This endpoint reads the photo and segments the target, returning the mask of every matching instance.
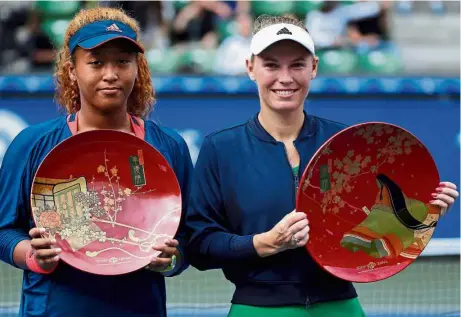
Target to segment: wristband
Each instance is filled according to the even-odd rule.
[[[52,269],[47,271],[40,267],[36,258],[33,251],[33,248],[30,246],[27,253],[26,258],[26,265],[30,271],[37,273],[44,274],[49,274],[53,272],[56,269],[57,265],[53,268]]]

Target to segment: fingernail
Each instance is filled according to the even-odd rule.
[[[437,193],[438,191],[439,193],[443,191],[443,189],[438,187],[438,188],[435,189]]]
[[[55,251],[57,253],[61,253],[62,251],[62,249],[60,248],[56,248]]]
[[[39,231],[41,233],[45,233],[46,231],[46,229],[44,228],[40,228]]]
[[[51,239],[51,243],[54,244],[56,243],[56,240],[55,239]]]
[[[440,188],[441,187],[445,187],[447,185],[443,183],[439,183]]]
[[[434,193],[433,193],[430,195],[434,198],[437,198],[438,194]]]
[[[436,201],[432,200],[428,202],[430,203],[431,204],[432,204]]]
[[[55,256],[54,259],[55,261],[59,261],[60,257],[59,256]]]
[[[154,256],[152,259],[151,257],[151,262],[155,263],[156,261],[157,263],[157,260]]]

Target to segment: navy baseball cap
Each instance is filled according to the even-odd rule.
[[[143,49],[136,39],[136,32],[130,27],[122,22],[111,20],[101,20],[86,25],[79,29],[69,40],[69,48],[71,55],[77,46],[78,46],[84,49],[92,49],[114,39],[125,39],[130,41],[134,44],[133,47],[139,52],[144,53]]]

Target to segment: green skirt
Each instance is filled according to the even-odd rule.
[[[315,304],[309,307],[299,306],[271,307],[262,307],[234,304],[232,304],[229,312],[228,317],[281,317],[279,316],[288,317],[364,317],[366,316],[359,302],[358,298],[344,300],[325,302]]]

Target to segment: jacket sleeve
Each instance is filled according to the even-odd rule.
[[[13,261],[13,253],[16,246],[22,240],[30,239],[28,232],[30,228],[30,218],[29,195],[32,179],[31,175],[32,169],[29,163],[30,149],[30,144],[21,132],[13,141],[10,145],[4,157],[0,170],[0,260],[17,267]]]
[[[216,149],[209,138],[205,138],[195,167],[195,176],[192,186],[188,211],[186,222],[190,237],[187,252],[190,263],[199,270],[203,270],[221,268],[231,265],[240,261],[259,258],[253,244],[253,235],[241,236],[231,233],[228,229],[225,209],[222,197]]]
[[[189,201],[191,183],[193,175],[193,165],[188,147],[185,141],[178,135],[176,136],[179,146],[179,150],[175,154],[175,162],[174,167],[176,176],[178,180],[181,190],[182,208],[180,224],[176,235],[175,236],[179,243],[177,248],[181,255],[181,262],[171,271],[164,273],[163,275],[170,277],[178,275],[188,268],[189,264],[184,249],[188,241],[187,234],[185,227],[185,219],[188,207]]]

